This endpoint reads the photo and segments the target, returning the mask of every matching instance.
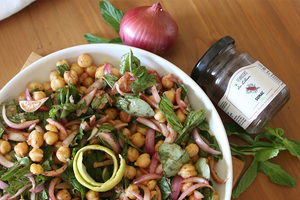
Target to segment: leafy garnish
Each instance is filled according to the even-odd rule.
[[[134,78],[137,78],[137,80],[133,81],[131,85],[132,91],[135,93],[133,94],[138,94],[138,93],[143,91],[150,87],[151,87],[154,85],[156,85],[156,75],[148,75],[148,71],[147,71],[146,67],[142,66],[139,66],[139,67],[132,71],[134,75]]]
[[[114,75],[108,73],[102,76],[103,78],[112,89],[114,85],[118,79],[119,78]]]
[[[161,178],[157,183],[158,187],[159,187],[162,194],[162,200],[164,200],[168,199],[168,198],[172,192],[171,189],[171,183],[169,178],[163,177],[162,176],[162,180]]]
[[[105,1],[100,1],[99,4],[101,11],[103,19],[109,24],[110,24],[112,28],[114,28],[117,33],[119,33],[119,27],[122,19],[124,15],[124,13],[118,9],[112,6],[109,2],[104,0]]]
[[[56,68],[57,72],[60,77],[64,77],[64,72],[66,71],[70,71],[70,68],[66,65],[68,64],[64,63],[61,65],[56,66]]]

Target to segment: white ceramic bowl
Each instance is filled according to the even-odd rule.
[[[69,48],[61,50],[46,56],[35,62],[20,72],[4,86],[0,92],[0,102],[4,102],[18,97],[20,93],[24,91],[28,82],[35,81],[42,83],[49,80],[49,74],[55,67],[57,60],[67,59],[69,63],[76,62],[78,56],[83,53],[87,53],[91,55],[95,64],[98,65],[103,62],[109,62],[118,69],[121,56],[129,52],[129,49],[132,49],[134,55],[140,59],[141,65],[152,68],[162,75],[167,73],[171,73],[182,80],[186,87],[188,92],[188,96],[191,104],[194,109],[199,109],[206,108],[208,111],[206,117],[210,125],[211,131],[216,137],[224,156],[222,161],[221,159],[216,166],[216,171],[221,178],[228,178],[227,184],[213,184],[220,196],[220,200],[228,200],[231,198],[232,182],[232,163],[230,150],[228,140],[221,119],[211,101],[197,84],[183,71],[168,61],[152,53],[140,49],[122,45],[110,44],[89,44]]]

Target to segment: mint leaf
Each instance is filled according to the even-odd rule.
[[[102,14],[103,19],[113,28],[114,28],[117,33],[119,33],[119,29],[121,21],[124,15],[124,13],[118,9],[114,7],[107,1],[100,1],[99,4]]]
[[[165,177],[164,177],[158,181],[157,184],[160,189],[160,190],[162,194],[162,200],[164,200],[168,199],[169,195],[170,197],[171,191],[171,184],[170,179],[169,179]]]
[[[5,132],[6,131],[2,128],[0,128],[0,139],[2,139],[2,136]]]
[[[132,73],[134,74],[134,78],[136,78],[138,79],[133,82],[132,82],[131,86],[132,90],[136,95],[140,92],[141,92],[154,85],[156,85],[156,75],[148,75],[148,71],[147,71],[146,67],[142,66],[139,66],[139,67],[133,70]]]
[[[286,138],[284,139],[282,140],[284,141],[282,141],[285,146],[290,153],[291,154],[295,156],[300,160],[300,142],[299,142],[295,140],[289,140]]]
[[[140,66],[140,60],[136,57],[133,55],[131,48],[130,51],[130,52],[126,54],[125,54],[121,57],[120,66],[120,74],[123,75],[128,71],[131,72]]]
[[[117,81],[118,79],[119,78],[114,75],[110,74],[106,74],[102,76],[103,78],[112,89],[114,85]]]
[[[121,39],[120,37],[115,38],[110,40],[97,36],[93,35],[89,33],[88,33],[84,35],[85,39],[91,44],[98,43],[109,43],[120,44],[124,44]]]
[[[67,64],[64,63],[64,64],[56,66],[56,68],[57,72],[60,77],[64,77],[64,72],[66,71],[70,71],[69,66],[68,68]]]
[[[267,149],[265,150],[260,150],[256,152],[254,156],[257,161],[265,161],[277,156],[280,150],[281,149]]]
[[[250,144],[254,144],[254,142],[250,135],[242,128],[237,124],[235,123],[223,123],[224,126],[226,131],[227,135],[235,135],[243,139],[249,143]]]

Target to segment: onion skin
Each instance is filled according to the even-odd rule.
[[[147,130],[146,137],[145,145],[146,149],[146,151],[151,157],[155,152],[155,130],[150,128]]]
[[[177,175],[172,179],[171,184],[171,193],[170,197],[172,200],[176,200],[178,198],[181,188],[183,184],[182,182],[183,178],[181,176]]]
[[[136,184],[141,183],[145,181],[148,181],[154,179],[160,179],[164,176],[159,174],[154,173],[151,173],[143,175],[138,178],[133,180],[133,184]]]
[[[54,189],[56,184],[59,179],[57,176],[56,178],[52,179],[50,183],[48,191],[50,199],[52,200],[56,200],[55,194],[54,193]]]
[[[175,43],[177,39],[178,35],[178,28],[177,24],[171,16],[170,14],[163,10],[161,4],[156,2],[152,7],[148,6],[137,7],[128,11],[123,17],[120,25],[119,34],[122,41],[126,45],[137,47],[154,53],[160,55],[164,54],[171,50]]]
[[[222,153],[219,151],[217,151],[208,146],[202,139],[199,135],[198,130],[197,132],[197,128],[194,128],[192,132],[192,135],[196,143],[200,148],[206,152],[214,155],[218,155]]]

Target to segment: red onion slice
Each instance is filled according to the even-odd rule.
[[[175,77],[170,77],[166,78],[166,79],[175,83],[178,83],[178,79]]]
[[[164,176],[159,174],[153,173],[148,173],[150,174],[146,174],[141,176],[136,179],[133,180],[133,184],[137,184],[141,183],[145,181],[148,181],[154,179],[160,179]]]
[[[141,167],[138,168],[142,171],[143,174],[149,174],[149,172],[145,169]]]
[[[188,111],[183,107],[180,101],[181,101],[181,94],[182,88],[181,87],[177,89],[175,93],[175,98],[176,102],[180,109],[184,114],[188,115]]]
[[[79,132],[79,130],[77,129],[73,131],[63,140],[62,145],[62,146],[67,147],[70,145],[75,137]]]
[[[77,125],[81,124],[81,120],[73,120],[75,121],[71,121],[66,124],[65,123],[65,127],[69,127],[73,125]]]
[[[31,186],[31,184],[27,184],[29,185],[26,185],[19,189],[13,196],[9,197],[9,199],[13,199],[17,197],[21,194],[23,194],[21,193],[27,189],[27,188]]]
[[[107,115],[103,117],[96,121],[96,124],[102,124],[106,122],[109,118],[109,116]]]
[[[149,168],[149,172],[151,173],[155,173],[156,168],[159,161],[160,160],[156,158],[158,157],[158,152],[155,152],[152,157]]]
[[[167,130],[168,129],[170,133],[169,136],[166,137],[164,142],[167,143],[174,143],[176,141],[178,134],[178,133],[172,129],[172,128],[169,124],[168,122],[167,126]]]
[[[113,73],[109,63],[106,63],[104,67],[104,74],[112,74],[113,76]]]
[[[5,167],[8,168],[12,167],[14,164],[14,163],[8,160],[1,154],[0,155],[0,164]]]
[[[118,154],[119,152],[120,154],[120,147],[119,143],[114,141],[112,136],[111,133],[107,132],[100,132],[98,135],[99,137],[109,143],[109,144],[112,148],[114,152]]]
[[[121,123],[114,125],[114,129],[115,128],[119,130],[124,127],[128,126],[128,123]]]
[[[144,200],[150,200],[151,198],[151,194],[149,188],[144,186],[145,185],[138,184],[137,186],[141,188],[142,190],[143,188],[144,194]]]
[[[86,94],[90,92],[94,89],[96,88],[98,90],[102,88],[103,86],[103,82],[102,78],[101,78],[97,80],[86,89],[85,92]]]
[[[215,170],[215,161],[212,155],[211,155],[209,156],[208,156],[210,171],[211,171],[211,175],[214,180],[215,181],[220,184],[223,184],[227,182],[228,178],[224,179],[221,179],[218,175]]]
[[[7,140],[13,141],[22,142],[26,141],[28,137],[25,137],[23,134],[15,132],[16,133],[8,133],[7,136]]]
[[[3,106],[2,113],[3,119],[8,126],[15,129],[24,129],[29,127],[33,124],[35,124],[39,122],[39,119],[34,120],[30,121],[28,121],[21,123],[18,124],[13,122],[9,121],[6,115],[6,111],[5,106]]]
[[[77,116],[81,116],[82,114],[86,113],[89,107],[89,106],[93,99],[96,93],[97,89],[98,88],[94,88],[93,90],[88,93],[82,98],[80,100],[78,103],[79,105],[84,103],[84,102],[86,103],[86,107],[82,109],[80,109],[76,108],[76,112]]]
[[[95,137],[98,131],[98,128],[94,127],[93,128],[91,134],[87,140],[88,141]]]
[[[0,198],[0,200],[7,200],[10,196],[10,194],[8,193],[4,195]]]
[[[156,198],[159,200],[162,200],[162,196],[160,188],[156,185],[155,187],[157,194]]]
[[[151,128],[159,132],[160,132],[162,131],[158,128],[156,124],[155,124],[150,120],[144,117],[138,117],[136,120],[141,123],[149,127],[150,128]]]
[[[155,85],[153,85],[151,89],[153,97],[157,104],[160,102],[161,98],[158,93],[157,89]]]
[[[96,124],[96,118],[94,114],[91,118],[90,116],[90,122],[89,122],[91,127],[95,126]]]
[[[57,176],[64,172],[68,166],[68,163],[65,163],[62,167],[56,170],[44,172],[41,174],[45,176],[50,176],[52,177]]]
[[[9,185],[6,183],[0,180],[0,189],[2,189],[2,190],[7,188]]]
[[[157,174],[162,174],[163,172],[162,166],[163,168],[162,164],[158,164],[156,169],[155,172]]]
[[[41,126],[37,125],[35,125],[35,130],[43,134],[44,134],[44,131]]]
[[[158,109],[158,104],[143,93],[139,93],[139,95],[141,98],[142,99],[146,101],[149,105],[157,109]]]
[[[194,196],[196,200],[200,200],[200,199],[204,198],[204,195],[198,191],[196,190],[194,190]]]
[[[52,125],[56,126],[56,128],[60,130],[65,136],[68,136],[68,134],[67,130],[63,124],[56,120],[54,120],[50,118],[49,118],[45,120],[47,121],[47,122]]]
[[[57,176],[56,178],[52,179],[50,183],[48,191],[50,199],[52,200],[56,200],[55,194],[54,193],[54,189],[56,184],[59,179]]]
[[[44,189],[45,185],[45,183],[42,184],[37,186],[33,189],[28,190],[33,193],[38,193]]]
[[[208,146],[202,139],[199,134],[197,130],[197,128],[194,128],[192,132],[192,135],[196,143],[200,148],[206,152],[214,155],[218,155],[222,153],[219,151],[217,151]]]
[[[178,197],[183,184],[182,182],[183,178],[181,176],[177,175],[172,179],[171,184],[171,193],[170,198],[173,200],[177,200]]]
[[[132,195],[133,194],[138,200],[144,200],[144,198],[139,194],[133,191],[130,191]]]
[[[146,133],[146,138],[145,143],[146,151],[151,157],[154,154],[155,150],[155,130],[150,128],[149,128]]]
[[[134,93],[127,93],[129,92],[125,93],[127,92],[122,92],[120,88],[120,86],[118,82],[116,82],[115,85],[115,87],[119,94],[123,96],[126,95],[134,95]]]
[[[26,100],[31,101],[33,100],[31,96],[28,88],[26,88],[25,91],[25,96]]]
[[[188,183],[190,182],[197,183],[208,184],[209,186],[209,182],[205,179],[200,177],[189,177],[191,178],[187,178],[181,181],[184,183]]]
[[[155,119],[150,119],[153,123],[157,125],[161,130],[161,133],[166,137],[168,137],[170,133],[168,129],[166,124],[164,123],[162,123],[158,121]]]
[[[212,189],[213,189],[210,185],[204,184],[200,184],[202,183],[193,185],[184,191],[178,199],[178,200],[182,200],[183,199],[189,194],[193,191],[197,189],[197,188],[204,187],[208,187]]]

